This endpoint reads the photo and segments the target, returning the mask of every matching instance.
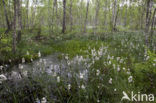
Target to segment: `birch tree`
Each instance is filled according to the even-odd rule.
[[[19,43],[21,39],[21,35],[22,25],[22,15],[21,4],[21,0],[17,0],[17,10],[18,24],[18,29],[17,40]]]
[[[6,20],[7,25],[7,29],[5,33],[8,33],[11,29],[11,25],[8,17],[8,13],[6,8],[6,4],[4,0],[1,2],[3,2],[4,12]]]
[[[145,31],[145,42],[148,47],[149,41],[149,32],[151,19],[152,11],[152,7],[153,3],[152,5],[153,1],[154,0],[147,0],[146,5],[146,18]]]
[[[94,35],[96,32],[97,26],[97,22],[99,13],[100,5],[100,0],[96,0],[96,10],[95,15],[94,28]]]
[[[115,31],[116,31],[116,25],[118,13],[118,9],[119,10],[117,6],[117,0],[114,0],[113,4],[112,17],[112,30]]]
[[[13,30],[13,35],[12,36],[13,40],[11,41],[13,41],[12,46],[13,44],[12,49],[13,53],[16,53],[16,24],[17,10],[17,0],[14,0],[14,17]]]
[[[70,6],[69,10],[70,16],[70,31],[72,31],[73,27],[73,21],[72,10],[73,4],[73,0],[70,0]]]
[[[86,33],[86,29],[88,20],[88,16],[89,6],[90,0],[87,0],[86,13],[84,25],[84,33]]]
[[[62,29],[62,33],[65,33],[66,29],[66,0],[63,0],[63,18]]]
[[[29,0],[27,0],[26,3],[26,18],[27,24],[26,25],[29,30]]]

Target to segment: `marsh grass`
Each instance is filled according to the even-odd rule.
[[[60,55],[58,56],[60,60],[69,57],[66,59],[68,67],[66,67],[72,75],[71,78],[57,74],[56,76],[49,75],[44,71],[38,74],[34,74],[30,70],[28,77],[25,77],[20,81],[13,82],[9,80],[4,82],[0,86],[1,91],[0,96],[3,99],[0,99],[4,103],[30,103],[34,102],[38,97],[40,101],[44,97],[51,103],[98,103],[116,103],[121,101],[122,94],[123,90],[130,94],[130,91],[146,93],[151,93],[156,94],[155,88],[156,80],[155,82],[156,72],[155,67],[156,55],[153,50],[147,49],[144,43],[144,35],[140,32],[120,32],[116,33],[104,33],[97,36],[91,35],[79,35],[81,34],[74,35],[74,33],[63,35],[53,35],[48,38],[41,40],[35,40],[35,35],[23,35],[25,39],[18,45],[18,49],[17,54],[12,57],[11,51],[6,51],[6,55],[0,59],[6,61],[15,57],[21,62],[21,58],[25,58],[27,62],[31,62],[31,59],[38,59],[38,52],[40,51],[43,57],[44,56],[54,53],[59,53]],[[86,75],[80,76],[80,71],[79,67],[84,66],[83,70],[87,70],[87,81],[81,78]],[[72,65],[73,58],[77,57],[77,63]],[[133,77],[132,82],[130,79],[131,75]],[[29,55],[26,55],[27,51],[29,51]],[[60,81],[58,82],[58,77],[59,75]],[[0,52],[3,53],[2,50]]]

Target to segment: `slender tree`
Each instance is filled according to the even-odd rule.
[[[104,22],[104,26],[106,26],[108,22],[107,17],[107,16],[109,13],[107,12],[111,11],[109,9],[109,4],[108,0],[105,0],[104,4],[105,4],[103,8],[104,8],[104,19],[105,17]]]
[[[26,25],[29,30],[29,0],[27,0],[26,3],[26,18],[27,24]]]
[[[126,4],[125,13],[124,20],[124,26],[127,26],[127,13],[128,5]],[[126,1],[127,4],[127,0]]]
[[[66,0],[63,0],[63,18],[62,29],[62,33],[65,33],[66,29]]]
[[[141,8],[139,9],[140,11],[138,12],[141,12],[140,19],[140,29],[143,30],[144,20],[144,15],[146,14],[145,9],[146,11],[146,6],[145,8],[146,3],[142,2]]]
[[[149,31],[150,27],[151,15],[152,1],[154,0],[147,0],[146,5],[146,21],[145,34],[145,42],[148,47],[149,41]]]
[[[56,13],[56,17],[58,17],[58,13],[57,15],[58,11],[58,2],[59,1],[55,0],[55,7]]]
[[[73,21],[72,12],[73,0],[70,0],[70,11],[69,9],[70,15],[70,29],[72,32],[73,26]]]
[[[59,20],[58,11],[58,0],[55,0],[55,8],[56,20],[56,24],[59,24]],[[58,28],[58,26],[55,27]]]
[[[86,28],[88,20],[88,16],[89,6],[90,0],[87,0],[86,13],[86,15],[84,25],[84,33],[86,33]]]
[[[7,25],[7,29],[5,33],[8,33],[11,29],[10,21],[9,20],[7,11],[5,1],[3,0],[2,3],[3,1],[4,12],[6,20]]]
[[[36,15],[37,11],[37,0],[32,0],[32,5],[33,5],[31,10],[32,12],[31,16],[32,14],[31,19],[31,27],[37,26],[35,24]]]
[[[114,0],[113,7],[112,20],[112,30],[115,31],[116,29],[116,25],[118,13],[118,9],[119,10],[117,6],[117,0]]]
[[[94,35],[96,32],[97,26],[97,22],[99,13],[100,5],[100,0],[95,0],[97,1],[96,8],[95,18],[94,23]]]
[[[52,14],[52,20],[51,18],[52,26],[51,24],[52,28],[52,33],[54,28],[55,25],[53,25],[57,22],[54,22],[56,20],[57,21],[57,16],[58,18],[57,11],[57,0],[55,0],[53,1]],[[50,1],[49,0],[49,2],[50,2]]]
[[[22,17],[21,4],[21,0],[17,0],[17,10],[18,24],[18,29],[17,40],[19,43],[21,39],[21,35],[22,25]]]
[[[13,36],[12,34],[13,42],[12,46],[13,44],[12,49],[13,53],[16,53],[16,24],[17,10],[17,5],[16,7],[17,3],[17,0],[14,0],[14,17],[13,30]]]
[[[152,45],[153,39],[152,38],[153,36],[155,23],[156,21],[155,14],[156,16],[156,8],[155,8],[153,13],[151,26],[150,35],[150,42]]]

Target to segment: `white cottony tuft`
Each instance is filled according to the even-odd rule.
[[[100,70],[97,70],[96,73],[97,76],[99,76],[100,72]]]
[[[66,55],[65,58],[67,61],[69,59],[68,55]]]
[[[109,84],[112,84],[112,78],[109,79]]]
[[[68,84],[68,88],[70,91],[71,88],[71,84]]]
[[[117,90],[115,87],[114,91],[116,92]]]
[[[41,103],[47,103],[47,101],[45,97],[43,97],[41,101]]]
[[[117,70],[119,73],[120,69],[119,65],[118,64]]]
[[[3,66],[0,66],[0,70],[4,69],[3,68]]]
[[[82,87],[80,88],[85,89],[85,86],[83,85],[80,86]]]
[[[23,65],[19,64],[19,67],[18,65],[19,69],[23,69],[24,68]]]
[[[12,61],[10,58],[9,60],[10,64]]]
[[[30,55],[28,51],[27,52],[27,53],[25,54]]]
[[[1,74],[0,77],[0,85],[3,81],[7,80],[7,78],[4,74]]]
[[[60,81],[60,77],[58,75],[57,80],[58,84]]]
[[[123,70],[125,70],[125,67],[123,67]]]
[[[83,79],[84,78],[84,74],[82,73],[80,73],[80,79]]]
[[[130,84],[133,80],[133,77],[131,76],[129,76],[128,80]]]
[[[22,63],[25,63],[25,58],[22,58]]]
[[[38,57],[41,57],[41,54],[39,50],[38,55]]]
[[[111,65],[111,61],[109,61],[108,64]]]

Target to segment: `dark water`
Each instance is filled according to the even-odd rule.
[[[43,57],[37,60],[33,61],[30,63],[26,63],[26,64],[24,63],[17,65],[10,69],[13,71],[11,71],[6,74],[8,79],[15,80],[15,81],[18,80],[22,79],[22,77],[26,77],[31,73],[33,75],[41,73],[47,73],[47,75],[57,76],[60,75],[58,76],[68,77],[68,78],[72,76],[74,72],[78,77],[80,73],[83,74],[84,78],[87,79],[87,72],[88,72],[85,66],[76,59],[78,58],[74,57],[72,60],[60,59],[58,58],[60,54],[54,54],[52,55],[48,55],[50,56]]]

